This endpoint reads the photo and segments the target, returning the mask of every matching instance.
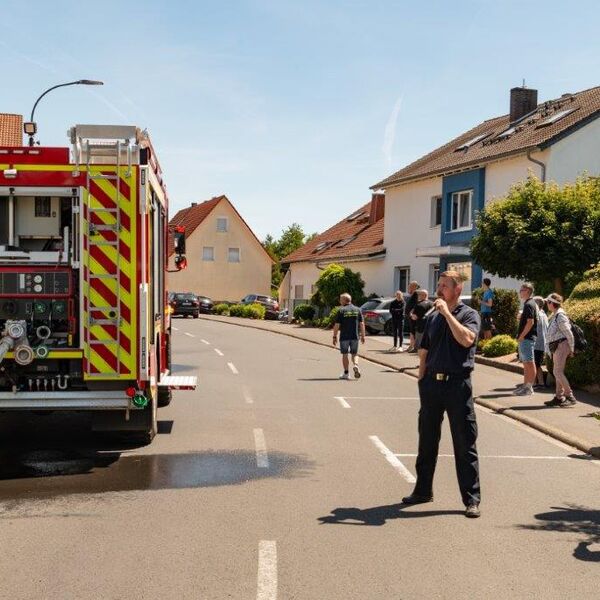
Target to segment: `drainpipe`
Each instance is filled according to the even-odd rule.
[[[527,151],[527,159],[537,165],[541,167],[541,179],[542,183],[545,183],[546,179],[546,164],[536,159],[532,158],[531,154],[532,150]]]

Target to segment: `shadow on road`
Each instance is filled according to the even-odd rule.
[[[519,528],[538,531],[564,532],[574,534],[581,534],[587,538],[580,541],[573,551],[573,555],[576,559],[589,562],[600,562],[600,510],[591,509],[575,505],[567,505],[567,507],[552,507],[551,511],[534,515],[538,522],[530,525],[520,525]],[[591,547],[597,545],[597,549]]]
[[[464,511],[460,510],[428,510],[406,511],[407,505],[400,504],[386,505],[364,509],[354,508],[337,508],[331,511],[331,515],[324,516],[317,519],[322,524],[334,524],[368,526],[383,526],[388,520],[395,519],[431,517],[445,515],[464,515]]]

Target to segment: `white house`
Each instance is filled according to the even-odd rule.
[[[385,256],[379,267],[386,274],[385,285],[379,290],[388,296],[396,289],[405,290],[409,281],[415,279],[430,290],[435,289],[440,271],[455,267],[471,275],[465,287],[465,293],[480,285],[485,273],[471,259],[468,243],[476,233],[474,222],[475,213],[494,200],[506,196],[511,186],[526,179],[530,171],[543,181],[554,181],[560,184],[575,180],[581,174],[599,175],[600,168],[600,86],[538,104],[536,90],[520,87],[510,91],[510,113],[484,122],[374,185],[372,190],[385,190],[386,214],[384,230]],[[520,282],[490,276],[495,286],[515,288]]]
[[[300,248],[281,260],[282,264],[288,265],[288,270],[279,288],[279,300],[282,307],[294,307],[301,303],[308,302],[315,290],[315,284],[323,269],[333,263],[343,264],[354,271],[359,272],[365,282],[365,294],[375,293],[380,294],[389,287],[388,276],[384,267],[384,262],[386,251],[383,241],[385,214],[385,196],[380,193],[373,193],[371,202],[354,211],[323,233],[317,236]]]

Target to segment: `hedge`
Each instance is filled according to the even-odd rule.
[[[516,336],[518,328],[518,315],[520,304],[518,295],[516,291],[500,288],[492,288],[494,295],[493,310],[492,315],[496,329],[498,334],[506,334],[510,336]],[[472,291],[472,307],[479,312],[483,292],[483,288],[478,288]]]
[[[230,316],[234,317],[238,317],[254,319],[264,319],[266,311],[265,307],[260,304],[256,303],[248,305],[236,304],[229,307],[229,312]]]
[[[230,307],[228,304],[224,303],[220,303],[216,305],[215,305],[213,309],[214,314],[228,316],[230,313]]]
[[[486,341],[482,346],[482,354],[486,357],[490,358],[504,356],[511,354],[517,351],[518,343],[511,335],[498,335]]]
[[[301,304],[296,306],[293,313],[294,319],[302,321],[311,321],[314,319],[316,311],[315,307],[314,307],[309,304]]]
[[[576,384],[600,384],[600,263],[584,274],[582,281],[576,285],[567,301],[564,305],[564,309],[572,320],[581,327],[588,342],[588,349],[583,353],[578,354],[567,361],[566,374],[570,382]]]

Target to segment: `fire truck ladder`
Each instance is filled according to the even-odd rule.
[[[84,332],[84,337],[88,369],[87,378],[108,379],[118,378],[121,374],[121,259],[119,249],[119,243],[121,228],[121,216],[120,205],[121,195],[119,181],[120,177],[122,152],[126,149],[129,163],[127,174],[131,173],[131,144],[122,140],[92,144],[87,139],[84,146],[87,165],[87,183],[88,199],[90,195],[90,186],[93,181],[104,180],[112,183],[116,192],[114,207],[108,208],[94,206],[88,201],[88,215],[87,224],[88,250],[85,263],[90,289],[93,280],[102,280],[114,293],[117,306],[94,305],[88,292],[88,309]],[[91,253],[93,248],[115,247],[114,273],[98,273],[92,263]],[[99,373],[90,371],[91,365],[90,356],[93,349],[104,345],[116,358],[116,371],[107,366]],[[116,334],[95,340],[91,328],[97,325],[113,327]],[[102,162],[116,165],[116,173],[102,173],[99,165],[90,164],[90,159],[94,156],[102,156]],[[101,231],[115,232],[114,239],[107,241]],[[108,214],[112,216],[110,224],[100,224]],[[98,313],[102,314],[104,318],[93,318]],[[100,217],[92,223],[94,214]],[[113,282],[112,286],[107,282]]]

